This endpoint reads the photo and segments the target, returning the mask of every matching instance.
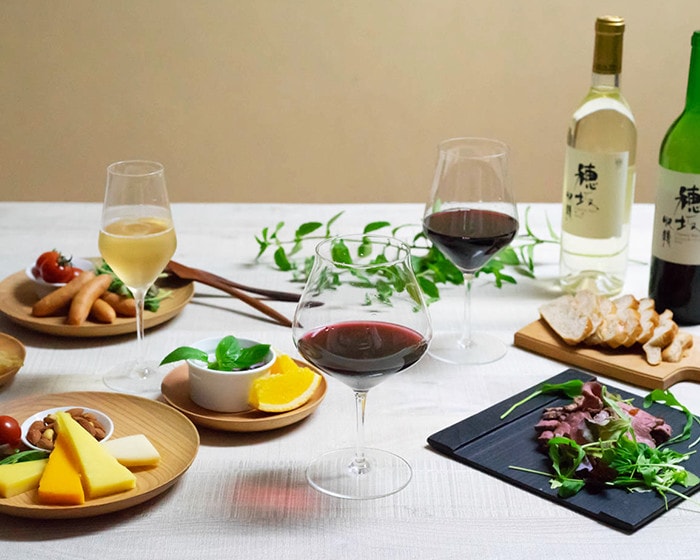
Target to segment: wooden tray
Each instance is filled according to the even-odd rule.
[[[190,466],[196,455],[199,445],[199,436],[196,428],[185,416],[166,404],[137,396],[103,392],[71,392],[41,396],[36,395],[3,403],[3,414],[11,415],[21,423],[31,415],[44,409],[61,406],[82,406],[97,409],[110,416],[114,423],[113,438],[142,433],[148,437],[161,455],[160,464],[153,468],[133,471],[137,478],[136,488],[122,493],[90,500],[81,505],[69,506],[56,506],[39,504],[36,489],[10,498],[0,499],[0,513],[21,517],[44,519],[55,519],[90,517],[125,509],[144,502],[162,493],[174,484]]]
[[[563,342],[545,322],[539,319],[516,332],[514,338],[515,346],[540,354],[570,365],[576,366],[595,373],[649,389],[665,389],[680,381],[700,381],[700,340],[695,336],[692,349],[682,361],[677,363],[663,362],[655,367],[646,361],[643,351],[638,347],[627,349],[608,350],[581,346],[570,346]]]
[[[29,329],[58,336],[81,337],[100,337],[135,333],[136,327],[135,319],[119,317],[111,324],[100,324],[89,321],[77,326],[65,324],[65,317],[50,317],[38,318],[31,315],[32,306],[38,300],[32,281],[27,278],[24,271],[20,271],[0,282],[0,312],[4,313],[10,320]],[[144,316],[144,327],[149,328],[165,322],[178,314],[194,296],[194,286],[192,282],[174,287],[166,286],[172,293],[171,297],[162,300],[158,312],[146,312]]]
[[[327,385],[323,374],[319,385],[309,401],[297,409],[281,413],[268,413],[252,409],[247,411],[232,413],[218,412],[203,408],[192,401],[190,397],[188,367],[186,363],[171,370],[165,377],[161,386],[161,391],[166,402],[184,414],[194,423],[200,426],[222,431],[239,432],[255,432],[272,430],[293,424],[300,421],[310,415],[320,404],[325,396]],[[318,371],[311,365],[295,360],[298,364]]]

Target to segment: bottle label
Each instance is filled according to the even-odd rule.
[[[568,146],[566,151],[562,228],[568,233],[582,237],[603,239],[620,236],[623,224],[626,219],[625,201],[627,189],[629,152],[605,153],[588,152]]]
[[[656,197],[652,245],[652,255],[665,261],[686,265],[700,265],[700,174],[681,173],[660,167],[659,180]]]

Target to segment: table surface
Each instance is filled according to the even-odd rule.
[[[242,558],[503,558],[632,559],[664,557],[697,558],[698,504],[683,503],[629,536],[436,453],[426,445],[427,436],[562,371],[568,366],[511,346],[514,332],[537,318],[537,306],[557,295],[558,247],[546,244],[536,249],[536,280],[518,276],[516,284],[497,289],[484,276],[476,282],[473,291],[474,328],[490,331],[510,345],[505,358],[483,366],[450,366],[427,356],[413,368],[374,388],[368,396],[366,443],[399,453],[413,466],[414,477],[406,489],[390,497],[367,501],[342,500],[322,495],[307,485],[304,474],[307,463],[322,452],[354,444],[354,402],[349,388],[329,377],[327,396],[315,413],[296,425],[269,432],[246,434],[200,429],[201,446],[192,466],[170,490],[146,503],[120,512],[76,521],[41,521],[1,516],[0,537],[8,558]],[[286,222],[281,234],[286,239],[303,221],[325,221],[342,211],[332,230],[337,233],[355,232],[376,219],[398,224],[419,224],[422,207],[417,204],[321,205],[289,204],[174,204],[173,210],[178,236],[177,260],[248,284],[287,290],[300,289],[287,274],[274,269],[269,255],[256,264],[257,243],[254,238],[264,227]],[[13,382],[0,390],[0,405],[25,396],[78,390],[107,391],[100,374],[136,347],[132,336],[97,339],[64,339],[27,330],[0,316],[0,330],[21,339],[27,348],[26,363]],[[4,278],[22,269],[42,251],[56,247],[79,256],[96,256],[100,204],[99,203],[0,203],[0,276]],[[149,356],[160,358],[176,347],[227,332],[272,343],[279,351],[297,356],[289,329],[272,323],[237,300],[198,283],[194,299],[174,320],[146,332],[145,347]],[[649,205],[634,206],[629,268],[624,292],[646,296],[653,207]],[[463,291],[454,287],[443,290],[442,299],[431,307],[435,331],[457,326]],[[520,204],[535,232],[547,239],[547,219],[558,232],[558,204]],[[694,410],[700,410],[700,386],[681,382],[672,388],[678,399]],[[275,308],[291,317],[294,303],[274,303]],[[647,390],[615,382],[618,386],[643,396]],[[700,335],[698,326],[687,330]]]

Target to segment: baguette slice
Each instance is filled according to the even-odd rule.
[[[594,324],[586,310],[574,305],[574,296],[567,294],[552,301],[542,305],[539,309],[540,316],[556,333],[563,341],[570,345],[577,345],[589,336],[594,331]]]

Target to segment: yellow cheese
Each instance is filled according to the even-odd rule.
[[[33,489],[37,487],[40,479],[49,459],[40,459],[42,460],[29,461],[11,464],[0,465],[0,497],[5,498],[9,498]]]
[[[66,438],[59,434],[55,442],[55,446],[49,457],[48,463],[39,482],[38,496],[41,503],[55,505],[79,505],[85,502],[80,473],[70,459]]]
[[[101,445],[121,464],[127,467],[149,467],[158,465],[160,458],[160,454],[147,437],[143,434],[137,434],[118,438],[114,438],[101,442]]]
[[[83,428],[67,413],[60,411],[56,415],[59,437],[65,436],[67,449],[71,460],[77,467],[82,477],[82,482],[86,497],[90,499],[117,493],[135,488],[136,476],[113,457]]]

